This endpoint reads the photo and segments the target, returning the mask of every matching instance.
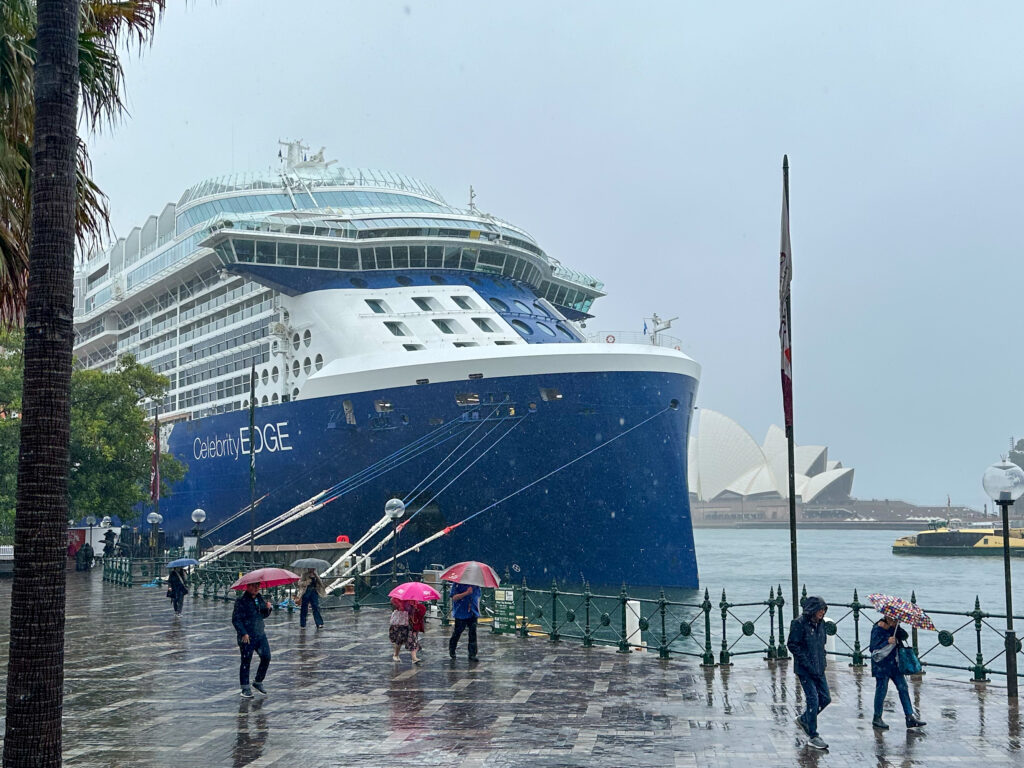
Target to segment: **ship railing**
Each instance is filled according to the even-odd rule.
[[[680,338],[663,333],[653,334],[645,334],[637,332],[621,331],[604,331],[590,334],[586,337],[588,342],[608,344],[637,344],[650,345],[682,351],[683,342]]]

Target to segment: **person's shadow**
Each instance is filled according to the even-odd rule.
[[[232,750],[233,768],[243,768],[262,756],[264,745],[267,735],[267,724],[266,717],[262,710],[263,699],[248,700],[244,699],[239,702],[236,742]]]

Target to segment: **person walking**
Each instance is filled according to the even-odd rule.
[[[480,615],[479,603],[482,590],[479,586],[466,584],[451,583],[452,617],[454,621],[454,629],[449,641],[449,655],[451,659],[455,659],[457,646],[463,631],[468,630],[468,653],[469,661],[477,662],[477,620]]]
[[[406,646],[411,652],[413,664],[418,664],[422,661],[417,655],[421,648],[418,638],[421,633],[425,632],[425,623],[426,607],[422,602],[410,600],[406,604],[407,611],[409,615],[409,636]]]
[[[176,567],[171,570],[168,579],[168,589],[167,594],[170,598],[172,602],[172,606],[175,614],[180,615],[182,611],[184,597],[189,591],[184,571],[182,567]]]
[[[922,727],[927,724],[916,717],[905,677],[899,668],[898,658],[899,648],[908,638],[907,632],[898,626],[898,622],[884,615],[872,628],[869,647],[871,654],[871,671],[876,683],[872,727],[881,730],[888,730],[889,726],[882,719],[883,707],[890,679],[894,683],[905,715],[906,727],[910,729]]]
[[[297,592],[300,596],[300,628],[306,627],[308,611],[312,610],[313,618],[317,629],[322,629],[324,622],[320,611],[319,602],[321,597],[326,597],[326,592],[324,584],[313,567],[306,570],[298,585]]]
[[[272,603],[259,595],[259,583],[249,583],[236,600],[232,616],[232,623],[237,633],[237,640],[241,656],[239,672],[241,691],[240,695],[244,698],[252,698],[253,694],[249,684],[250,665],[254,651],[259,656],[260,660],[252,687],[263,695],[267,694],[263,684],[271,658],[271,652],[264,625],[264,620],[272,611]]]
[[[407,644],[409,637],[409,614],[403,601],[397,598],[390,598],[393,609],[389,622],[389,640],[393,647],[393,661],[399,661],[401,647]]]
[[[816,749],[825,750],[829,746],[820,736],[817,729],[817,716],[832,702],[824,672],[826,667],[825,651],[826,635],[823,620],[828,606],[821,597],[811,596],[805,599],[802,615],[791,622],[787,646],[794,660],[794,671],[800,681],[805,695],[806,711],[795,720],[809,738],[808,745]]]

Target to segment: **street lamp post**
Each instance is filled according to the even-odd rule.
[[[391,578],[393,583],[397,581],[396,576],[397,548],[397,521],[403,516],[405,509],[405,503],[400,499],[396,498],[392,498],[385,504],[385,515],[392,521],[393,559],[392,557]]]
[[[198,508],[193,511],[191,515],[194,525],[192,533],[196,540],[194,556],[198,561],[201,551],[200,538],[202,533],[201,524],[206,520],[206,514],[203,509]]]
[[[1024,492],[1024,470],[1004,459],[991,466],[984,472],[982,480],[983,486],[988,495],[1001,510],[1004,567],[1006,615],[1005,647],[1007,670],[1007,694],[1010,699],[1018,698],[1017,664],[1018,642],[1015,635],[1013,623],[1009,528],[1009,509]]]
[[[150,547],[153,565],[152,572],[153,578],[156,579],[157,575],[157,555],[158,527],[162,520],[162,515],[156,512],[152,512],[147,515],[147,520],[151,525]]]
[[[92,531],[97,522],[96,516],[88,515],[85,521],[88,526],[88,542],[91,549],[95,550],[93,539],[93,535]]]

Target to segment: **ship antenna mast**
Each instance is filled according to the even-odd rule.
[[[472,185],[470,185],[469,190],[469,211],[472,213],[476,213],[477,211],[475,204],[476,193]]]

